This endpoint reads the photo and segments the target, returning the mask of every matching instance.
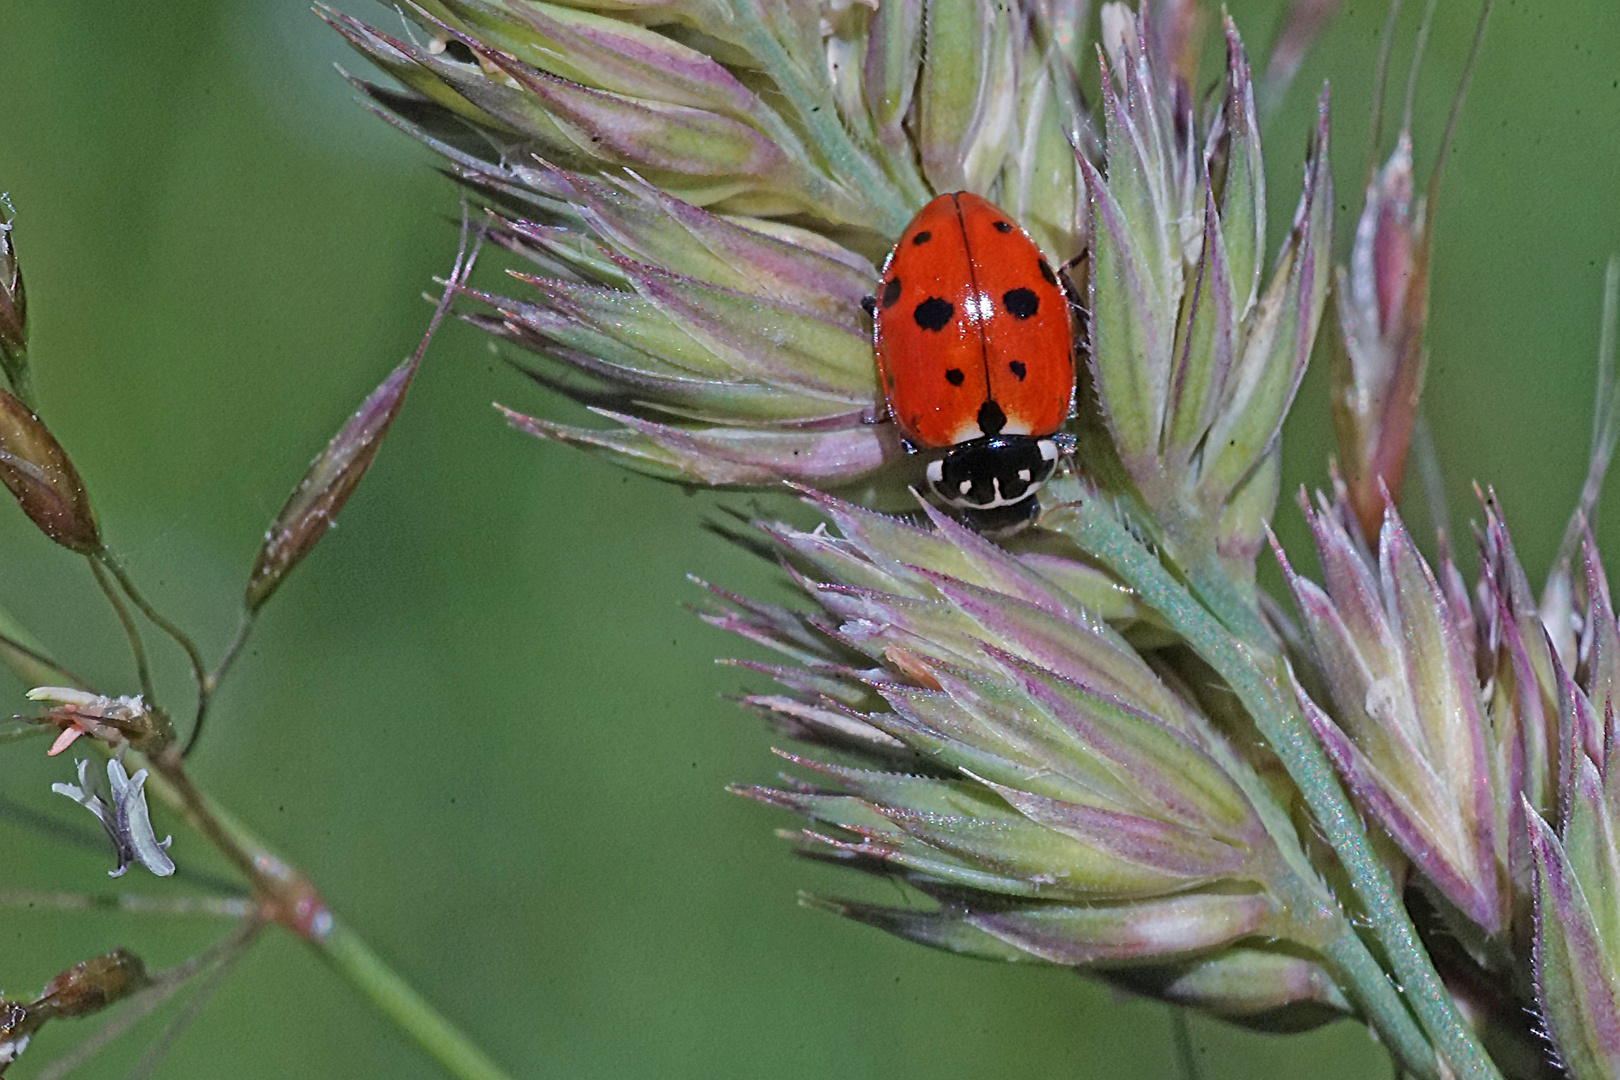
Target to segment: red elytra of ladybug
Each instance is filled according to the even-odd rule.
[[[1056,465],[1057,447],[1050,438],[1072,413],[1075,379],[1070,308],[1055,273],[1032,240],[999,207],[972,193],[959,192],[940,195],[920,210],[903,232],[885,264],[872,306],[876,359],[890,415],[913,448],[950,450],[928,466],[929,483],[944,501],[963,507],[987,509],[1019,503],[1034,493]]]

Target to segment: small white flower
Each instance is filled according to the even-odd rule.
[[[0,1041],[0,1066],[8,1065],[15,1061],[27,1047],[32,1036],[21,1036],[14,1039],[4,1041]]]
[[[113,843],[118,865],[108,876],[120,877],[132,861],[138,863],[156,876],[167,877],[176,871],[165,850],[172,842],[172,836],[158,842],[152,827],[144,794],[144,784],[148,774],[143,768],[130,777],[117,759],[108,761],[107,770],[111,799],[110,805],[93,787],[89,774],[89,762],[83,759],[77,763],[79,781],[78,785],[62,783],[52,784],[52,790],[70,798],[89,809],[101,823]]]

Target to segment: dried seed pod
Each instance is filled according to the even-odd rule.
[[[284,579],[324,535],[370,465],[399,408],[420,360],[420,353],[398,365],[337,433],[310,467],[267,532],[249,577],[243,601],[249,611],[258,611]]]
[[[139,957],[125,949],[120,948],[80,963],[58,974],[43,989],[40,996],[30,1008],[51,1017],[75,1018],[90,1015],[143,987],[149,982],[145,966]]]
[[[12,234],[13,226],[13,211],[6,197],[0,194],[0,368],[16,393],[26,400],[32,397],[27,359],[27,320],[26,299],[20,266],[16,256]]]
[[[0,481],[9,489],[26,515],[50,538],[79,554],[94,555],[103,549],[95,516],[81,479],[64,449],[34,412],[18,397],[0,388]]]

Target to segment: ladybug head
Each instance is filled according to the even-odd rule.
[[[1060,454],[1055,439],[1018,435],[979,438],[956,445],[944,456],[929,463],[926,475],[931,489],[943,502],[959,508],[984,511],[1016,505],[1029,499],[1053,473]]]

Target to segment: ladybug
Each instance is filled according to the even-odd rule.
[[[923,207],[908,225],[885,262],[876,295],[869,300],[878,370],[889,412],[912,450],[945,450],[926,466],[927,485],[942,502],[972,512],[996,511],[1000,517],[1032,515],[1036,490],[1052,475],[1060,455],[1058,431],[1073,412],[1075,377],[1070,306],[1056,275],[1033,241],[998,207],[975,194],[959,192],[940,195]]]

